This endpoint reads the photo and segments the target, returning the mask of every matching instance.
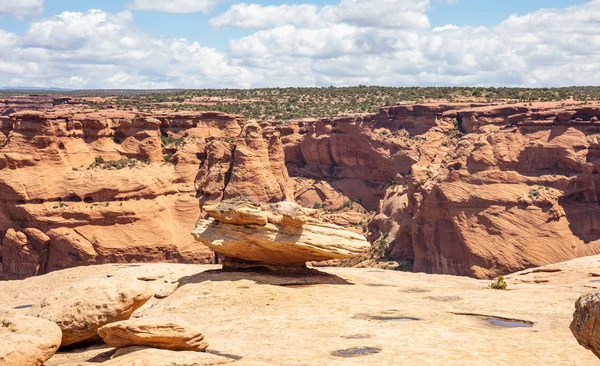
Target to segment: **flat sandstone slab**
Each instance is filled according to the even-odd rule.
[[[0,293],[8,295],[0,297],[0,310],[19,312],[15,307],[34,303],[44,296],[46,290],[77,278],[91,283],[107,275],[130,278],[134,273],[150,273],[181,284],[173,294],[164,299],[154,298],[134,313],[133,318],[166,316],[181,319],[201,330],[211,344],[207,351],[225,357],[237,359],[235,365],[438,365],[441,359],[447,365],[593,365],[599,362],[594,355],[579,345],[569,329],[576,299],[582,294],[600,287],[589,274],[600,266],[600,255],[551,266],[562,271],[507,276],[509,291],[487,290],[488,281],[449,276],[407,273],[372,269],[328,268],[322,271],[340,278],[339,284],[313,282],[309,284],[303,278],[276,278],[266,274],[219,272],[217,266],[152,264],[130,267],[122,265],[105,265],[72,269],[22,281],[0,282]],[[76,364],[87,361],[89,365],[94,365],[92,353],[77,351],[62,351],[51,359],[48,365]],[[532,327],[502,328],[485,320],[490,316],[532,322]],[[111,349],[101,348],[96,351],[99,356],[106,357]],[[539,277],[549,282],[537,283],[528,280]]]

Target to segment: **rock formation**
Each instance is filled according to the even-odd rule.
[[[485,278],[600,252],[598,196],[599,104],[545,103],[526,105],[433,104],[385,107],[378,114],[347,118],[294,121],[286,124],[251,122],[223,113],[163,112],[136,114],[113,110],[92,111],[69,103],[46,111],[16,111],[0,117],[0,255],[2,259],[1,279],[18,279],[74,266],[118,262],[157,262],[210,263],[214,255],[189,234],[205,210],[225,199],[248,197],[260,202],[296,201],[308,208],[324,207],[323,221],[344,225],[359,233],[366,233],[373,246],[370,256],[403,263],[403,267],[433,273],[457,274]]]
[[[317,212],[290,202],[285,202],[269,205],[256,203],[249,200],[225,200],[215,208],[204,207],[211,219],[199,221],[193,234],[198,241],[228,258],[226,265],[239,260],[260,264],[303,267],[309,261],[324,261],[332,259],[347,259],[363,254],[368,250],[369,244],[363,236],[350,232],[339,226],[324,223],[316,217]]]
[[[196,187],[199,193],[204,199],[202,204],[206,203],[217,202],[223,199],[242,197],[248,197],[261,202],[275,202],[293,200],[294,196],[293,184],[285,167],[285,160],[283,148],[278,132],[270,128],[263,129],[256,123],[246,123],[243,128],[241,134],[235,143],[216,142],[208,146],[207,153],[207,161],[201,168],[196,181]]]
[[[410,365],[439,365],[442,358],[444,365],[487,365],[491,363],[506,365],[596,365],[599,359],[577,343],[568,326],[573,317],[573,305],[581,294],[593,288],[600,291],[600,283],[589,273],[597,273],[600,255],[528,270],[505,276],[509,291],[487,289],[491,281],[444,275],[368,269],[332,267],[319,269],[329,277],[291,275],[285,276],[267,271],[219,271],[215,265],[178,264],[98,265],[63,270],[20,281],[0,281],[0,312],[27,312],[16,308],[39,302],[47,289],[71,283],[74,277],[94,285],[108,278],[130,282],[138,274],[181,284],[174,293],[163,299],[154,299],[135,311],[131,319],[148,322],[152,319],[180,319],[205,334],[211,344],[205,352],[174,351],[132,347],[117,350],[100,342],[63,348],[47,362],[45,366],[82,365],[183,365],[217,361],[243,365],[394,365],[399,363]],[[0,335],[0,345],[6,339]]]
[[[29,315],[45,319],[56,323],[62,331],[62,347],[98,339],[98,329],[108,324],[129,319],[135,310],[142,306],[152,297],[153,293],[149,288],[146,283],[130,279],[113,279],[109,278],[92,282],[79,282],[56,289],[40,303],[36,305],[29,311]]]
[[[421,142],[421,158],[413,165],[408,183],[390,187],[376,217],[370,224],[372,242],[384,241],[385,256],[414,263],[414,270],[432,273],[445,273],[490,278],[526,268],[558,262],[582,256],[597,254],[600,250],[600,238],[596,233],[596,178],[599,167],[596,157],[599,107],[540,105],[532,107],[481,107],[445,111],[438,116],[440,126],[450,126],[454,120],[455,128],[446,131],[436,150],[433,135]]]
[[[143,318],[139,319],[134,319],[108,324],[98,329],[98,333],[105,343],[115,348],[122,348],[132,346],[140,346],[177,351],[190,351],[201,352],[206,350],[208,344],[204,339],[204,335],[200,332],[194,329],[184,321],[174,319],[162,318]]]
[[[0,365],[7,366],[41,366],[53,356],[59,348],[61,341],[61,330],[55,323],[42,319],[18,315],[0,315]]]
[[[591,351],[600,359],[600,291],[580,297],[577,301],[575,305],[576,308],[570,328],[573,334],[578,341],[580,345]]]
[[[10,114],[20,111],[44,111],[60,105],[71,104],[75,104],[75,101],[70,97],[31,95],[24,95],[22,96],[13,96],[6,98],[0,99],[0,116],[7,116]]]

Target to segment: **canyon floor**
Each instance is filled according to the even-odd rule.
[[[165,316],[182,319],[202,329],[209,343],[208,352],[230,357],[232,364],[245,365],[583,365],[598,364],[594,355],[577,344],[569,329],[576,298],[599,287],[600,255],[524,271],[507,276],[508,291],[488,289],[489,281],[450,276],[355,268],[322,268],[313,276],[277,276],[267,273],[245,272],[224,272],[216,265],[168,264],[111,264],[68,269],[20,281],[0,281],[0,312],[26,312],[27,307],[42,300],[50,289],[77,281],[93,282],[95,278],[121,277],[148,281],[157,295],[134,314],[133,318]],[[88,347],[60,351],[45,365],[93,365],[108,359],[114,350],[100,342]],[[488,322],[494,316],[501,325],[517,319],[521,327],[501,327]]]

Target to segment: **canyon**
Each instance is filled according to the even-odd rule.
[[[376,114],[326,119],[304,119],[282,122],[262,122],[218,112],[186,112],[168,111],[136,112],[113,109],[92,109],[71,99],[44,99],[37,103],[35,98],[20,98],[22,104],[5,102],[0,111],[0,279],[21,279],[77,266],[115,263],[158,262],[205,264],[215,261],[214,253],[194,240],[192,234],[197,220],[206,216],[205,206],[240,197],[267,203],[291,201],[320,210],[321,219],[367,236],[373,246],[367,255],[349,264],[361,266],[393,261],[400,267],[417,272],[469,276],[483,279],[600,253],[600,207],[598,198],[600,169],[600,104],[596,102],[540,102],[524,104],[435,103],[384,107]]]

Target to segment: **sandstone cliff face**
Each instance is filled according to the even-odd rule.
[[[109,111],[77,111],[38,112],[27,111],[14,113],[1,119],[1,130],[6,139],[0,152],[0,219],[2,278],[13,279],[36,275],[63,268],[94,263],[160,261],[204,263],[211,260],[212,253],[196,245],[190,233],[200,213],[194,183],[199,167],[204,158],[207,138],[225,138],[239,135],[241,128],[236,117],[219,114],[180,114],[145,116]]]
[[[444,273],[487,278],[531,267],[564,261],[577,257],[600,253],[598,190],[598,140],[600,107],[574,106],[560,108],[542,104],[535,107],[483,107],[444,112],[442,119],[456,120],[466,135],[446,142],[447,148],[439,147],[442,157],[439,165],[423,159],[414,165],[410,184],[402,188],[391,188],[382,202],[377,216],[371,223],[372,241],[384,235],[388,248],[386,254],[395,259],[414,261],[414,270],[432,273]]]
[[[289,177],[285,164],[285,157],[279,133],[269,126],[263,130],[258,123],[250,122],[245,124],[239,137],[233,142],[214,141],[207,146],[206,154],[207,158],[196,179],[196,187],[201,197],[203,197],[202,203],[213,203],[225,199],[241,197],[248,197],[260,202],[276,202],[294,200],[293,183]]]
[[[23,278],[69,267],[99,263],[165,261],[169,262],[208,263],[214,258],[212,252],[195,242],[191,234],[204,203],[234,197],[244,196],[260,201],[294,200],[293,183],[287,174],[282,143],[278,132],[270,128],[263,129],[256,123],[246,123],[237,117],[219,113],[160,113],[145,115],[106,110],[102,111],[57,109],[52,112],[23,111],[0,117],[0,130],[4,139],[0,153],[0,248],[1,268],[0,277],[8,279]]]
[[[57,108],[47,112],[23,111],[0,116],[0,250],[3,278],[20,278],[68,267],[95,263],[148,261],[209,262],[213,254],[196,243],[190,233],[205,204],[215,204],[226,198],[246,197],[263,202],[296,201],[306,207],[325,207],[324,220],[353,228],[357,233],[366,228],[373,247],[371,255],[407,263],[419,271],[465,275],[485,278],[600,252],[600,215],[598,194],[600,147],[599,105],[563,105],[539,103],[533,106],[489,106],[458,104],[385,107],[379,114],[362,117],[300,121],[277,125],[245,121],[238,117],[217,113],[161,113],[138,115],[126,112]]]

